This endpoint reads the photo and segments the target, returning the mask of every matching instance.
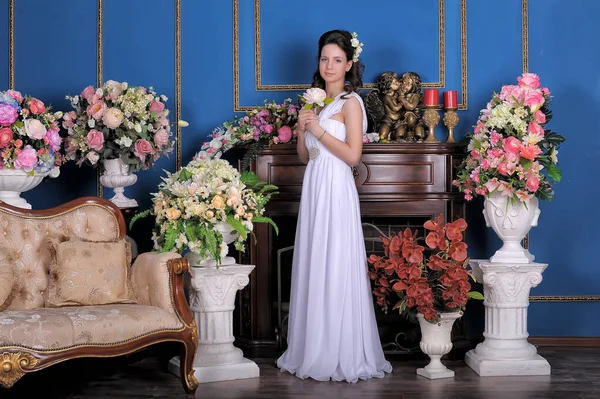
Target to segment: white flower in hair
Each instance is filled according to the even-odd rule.
[[[362,46],[363,47],[364,43],[359,42],[357,33],[353,31],[352,35],[351,44],[353,48],[354,46],[353,60],[354,62],[358,61],[359,58],[363,50]]]

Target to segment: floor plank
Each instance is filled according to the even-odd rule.
[[[318,398],[370,399],[385,398],[408,399],[453,399],[491,399],[600,398],[600,348],[545,348],[538,350],[552,365],[552,375],[541,377],[480,377],[467,367],[463,361],[445,361],[446,365],[457,373],[453,379],[429,380],[416,375],[415,370],[425,365],[425,360],[393,360],[394,372],[382,379],[360,381],[356,384],[303,380],[277,370],[272,359],[258,359],[262,377],[253,379],[201,384],[195,398],[252,399]],[[0,389],[0,398],[192,398],[185,394],[178,378],[167,371],[164,358],[154,353],[144,353],[136,356],[113,359],[80,359],[56,365],[46,370],[27,375],[10,390]]]

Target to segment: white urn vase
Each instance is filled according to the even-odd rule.
[[[60,172],[59,168],[55,168],[49,171],[41,173],[37,172],[31,174],[21,169],[8,169],[4,168],[0,170],[0,200],[10,205],[21,208],[30,209],[33,207],[25,199],[21,197],[21,193],[25,192],[34,188],[41,183],[46,176],[53,178],[59,177]]]
[[[440,319],[437,323],[432,323],[424,319],[423,315],[419,313],[417,316],[419,321],[422,336],[420,343],[421,350],[430,357],[430,363],[423,368],[417,369],[417,374],[430,379],[437,379],[454,377],[454,372],[442,364],[441,357],[450,352],[453,346],[451,339],[451,333],[454,322],[462,316],[463,312],[459,311],[455,312],[444,312],[440,314]]]
[[[214,229],[222,235],[223,239],[223,244],[221,248],[221,254],[220,265],[223,266],[235,264],[236,262],[233,257],[227,256],[228,252],[228,245],[232,243],[240,234],[227,222],[219,222],[215,224]],[[189,262],[192,267],[214,267],[218,265],[217,261],[213,259],[206,259],[195,253],[189,252],[184,256]]]
[[[540,212],[538,205],[538,198],[532,197],[527,204],[519,200],[512,202],[508,197],[496,192],[485,198],[483,213],[487,227],[491,227],[498,236],[503,242],[502,246],[490,259],[491,262],[509,263],[531,263],[535,258],[528,250],[522,247],[521,242],[532,227],[537,225]]]
[[[100,178],[100,181],[102,185],[113,189],[115,194],[110,200],[112,202],[120,208],[138,207],[137,200],[128,198],[124,194],[124,188],[135,184],[137,180],[137,176],[129,171],[129,166],[123,162],[122,158],[102,160],[104,171]]]

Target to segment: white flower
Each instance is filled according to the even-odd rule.
[[[95,120],[94,118],[90,118],[89,120],[88,118],[88,125],[90,128],[94,128],[95,126]]]
[[[558,150],[554,147],[553,146],[549,156],[551,160],[554,164],[556,164],[558,163],[558,159],[557,156],[558,154]]]
[[[308,89],[303,95],[304,101],[305,99],[306,104],[315,104],[321,107],[325,106],[324,102],[327,96],[325,90],[317,87],[313,87]]]
[[[177,123],[179,127],[185,127],[189,126],[189,123],[188,122],[183,120],[179,120]]]
[[[127,148],[131,146],[133,142],[132,139],[126,136],[124,136],[114,141],[122,147],[126,147]]]
[[[92,151],[86,155],[86,157],[90,162],[93,166],[94,165],[98,162],[99,158],[99,154],[97,152],[93,151]]]
[[[141,133],[142,131],[142,125],[141,127],[140,123],[135,123],[134,126],[134,128],[137,133]]]
[[[353,38],[351,41],[352,48],[353,47],[358,47],[359,43],[360,43],[357,38]]]
[[[96,91],[96,95],[100,96],[101,97],[103,96],[103,92],[102,88],[98,88]]]
[[[210,142],[210,146],[214,148],[215,150],[219,150],[222,146],[222,142],[218,139],[214,139]]]

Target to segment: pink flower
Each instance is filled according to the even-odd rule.
[[[502,142],[502,143],[504,150],[508,153],[518,153],[521,147],[521,141],[515,137],[506,137]]]
[[[528,145],[522,146],[520,152],[521,157],[525,158],[532,161],[543,152],[542,151],[537,145],[533,145],[529,144]]]
[[[105,87],[109,93],[109,99],[114,100],[123,92],[123,87],[121,83],[111,80],[109,80],[105,82]]]
[[[481,195],[486,195],[487,193],[487,191],[485,187],[477,187],[475,190],[476,194]]]
[[[167,118],[163,116],[161,116],[158,120],[158,122],[160,126],[168,126],[169,124],[169,122]]]
[[[540,123],[541,124],[546,123],[546,116],[541,110],[537,110],[534,115],[536,122]]]
[[[24,128],[27,135],[32,138],[37,140],[41,140],[46,134],[47,130],[45,126],[39,120],[35,119],[25,119],[24,124]]]
[[[14,161],[14,167],[21,169],[28,172],[32,170],[34,166],[36,166],[38,161],[37,154],[35,150],[30,146],[28,145],[19,153]]]
[[[90,101],[90,100],[95,93],[95,89],[91,86],[88,86],[82,91],[81,96],[87,100],[89,103]]]
[[[76,112],[74,111],[70,111],[72,112],[65,113],[63,117],[63,127],[66,129],[73,126],[76,120],[77,116]]]
[[[493,130],[491,133],[491,136],[490,141],[493,146],[497,146],[495,145],[502,139],[502,135]]]
[[[489,192],[491,193],[492,192],[498,188],[500,184],[499,180],[497,178],[493,178],[484,184],[484,185],[488,191]]]
[[[93,117],[97,121],[101,119],[107,107],[104,101],[98,101],[96,102],[91,104],[87,106],[86,112],[89,117]]]
[[[97,151],[99,151],[103,148],[104,142],[104,137],[103,133],[95,129],[92,129],[87,135],[86,140],[88,147],[89,147]]]
[[[544,129],[535,121],[531,121],[528,127],[528,131],[534,134],[539,135],[543,137],[544,135]],[[536,111],[539,112],[541,111]]]
[[[544,94],[546,97],[550,97],[551,93],[548,88],[542,88],[543,95]]]
[[[517,190],[515,194],[519,200],[520,200],[523,202],[529,202],[529,201],[532,197],[532,195],[522,190]]]
[[[487,156],[493,159],[501,158],[504,154],[504,152],[502,149],[498,148],[494,148],[489,150],[488,149]]]
[[[503,162],[498,165],[498,169],[497,167],[499,173],[505,176],[509,176],[507,175],[509,174],[507,164]]]
[[[142,161],[144,161],[146,156],[146,154],[150,154],[154,152],[154,149],[151,144],[147,140],[143,139],[138,139],[135,144],[134,154]]]
[[[9,145],[13,137],[13,132],[10,128],[6,127],[0,129],[0,148],[3,148]]]
[[[154,137],[154,141],[157,148],[160,149],[166,146],[169,142],[169,133],[164,129],[160,129],[155,133]]]
[[[47,142],[50,147],[53,151],[57,151],[60,150],[60,144],[62,143],[62,139],[59,134],[58,129],[53,128],[48,130],[45,137],[47,140]]]
[[[490,168],[491,164],[490,160],[486,158],[484,158],[481,162],[481,167],[484,171]]]
[[[268,124],[261,126],[261,131],[262,129],[265,133],[270,134],[272,133],[274,129],[273,125],[269,124]]]
[[[483,129],[484,129],[485,126],[484,126],[483,122],[478,122],[474,130],[475,135],[476,134],[478,133]]]
[[[20,139],[16,139],[18,140],[15,140],[14,144],[17,149],[21,147],[23,145],[23,141]]]
[[[150,112],[156,112],[157,114],[163,111],[165,107],[164,103],[155,100],[150,103],[150,109],[149,107]]]
[[[107,108],[104,112],[102,119],[106,127],[110,129],[115,129],[120,126],[123,121],[124,117],[122,111],[117,108]]]
[[[539,178],[535,176],[531,176],[533,177],[528,178],[526,183],[526,187],[530,192],[534,193],[538,190],[539,186]]]
[[[285,143],[289,142],[292,138],[292,131],[290,127],[288,126],[282,126],[282,127],[278,129],[278,137],[281,142]]]
[[[14,99],[20,104],[23,100],[23,98],[22,94],[18,91],[11,90],[7,90],[5,93],[10,96]]]
[[[5,126],[9,126],[13,124],[17,119],[18,115],[17,111],[11,106],[7,104],[0,104],[0,125]]]
[[[524,105],[528,106],[533,110],[537,110],[544,104],[545,100],[543,95],[541,91],[539,90],[529,90],[525,95],[524,101]]]
[[[540,85],[540,83],[538,75],[534,73],[524,73],[522,77],[518,77],[517,80],[519,84],[519,86],[523,87],[524,86],[532,88],[538,88]]]
[[[32,113],[35,114],[40,114],[45,112],[46,108],[42,101],[39,101],[41,100],[35,98],[31,98],[28,102],[29,107]]]

